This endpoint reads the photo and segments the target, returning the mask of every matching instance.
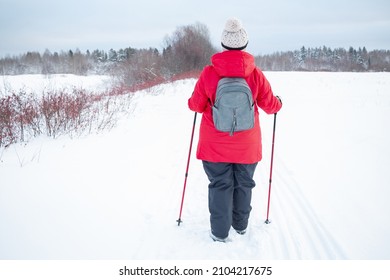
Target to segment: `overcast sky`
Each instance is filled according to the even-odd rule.
[[[43,52],[48,48],[51,52],[78,48],[82,51],[99,49],[107,51],[112,48],[116,50],[127,47],[142,48],[154,47],[160,49],[164,48],[164,37],[173,33],[177,27],[193,24],[197,22],[205,24],[209,29],[212,41],[215,46],[220,46],[220,36],[226,20],[230,17],[238,17],[243,23],[249,37],[248,51],[254,54],[265,54],[277,51],[294,50],[303,46],[310,47],[320,47],[324,45],[334,48],[339,47],[347,48],[351,46],[356,48],[366,46],[367,50],[380,49],[390,49],[390,0],[252,0],[248,1],[242,0],[154,0],[107,0],[63,0],[0,0],[0,56],[19,54],[29,51]]]

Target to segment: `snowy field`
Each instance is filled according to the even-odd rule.
[[[276,133],[274,169],[270,214],[271,224],[265,225],[273,116],[261,113],[264,157],[255,174],[257,185],[254,190],[251,216],[248,233],[242,237],[231,231],[230,242],[225,244],[213,242],[209,236],[209,218],[207,206],[207,180],[200,162],[195,159],[196,135],[187,186],[181,226],[177,225],[190,137],[194,114],[187,109],[187,100],[191,94],[195,80],[184,80],[135,93],[132,116],[120,120],[113,130],[74,139],[63,137],[55,140],[42,136],[26,144],[15,144],[0,152],[0,259],[125,259],[140,260],[171,259],[182,260],[239,259],[296,260],[340,259],[365,260],[390,259],[390,145],[390,73],[332,73],[266,72],[275,92],[283,98],[284,106],[278,115]],[[89,77],[64,76],[62,80],[48,80],[43,76],[0,77],[0,83],[10,89],[22,86],[23,81],[29,81],[29,87],[40,90],[43,85],[66,87],[72,85],[100,89],[110,83],[106,78]],[[199,117],[195,130],[197,135],[200,121]]]
[[[33,93],[38,95],[47,92],[54,92],[59,90],[67,92],[72,92],[73,89],[84,89],[89,91],[98,93],[103,92],[111,88],[114,83],[114,79],[109,76],[97,75],[83,76],[79,76],[68,74],[54,74],[52,75],[27,75],[5,76],[0,76],[0,97],[9,95],[13,93],[22,91],[28,94]]]

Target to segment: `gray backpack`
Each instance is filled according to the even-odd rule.
[[[216,93],[216,97],[213,107],[212,105],[213,118],[214,124],[217,130],[224,132],[229,132],[232,137],[234,132],[247,130],[254,127],[254,104],[251,90],[248,85],[245,79],[241,78],[223,78],[219,80]]]

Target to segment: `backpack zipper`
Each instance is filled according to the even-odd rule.
[[[236,125],[237,127],[237,123],[236,110],[238,109],[234,108],[233,109],[233,118],[232,127],[230,132],[230,136],[234,136],[233,135],[235,131]]]

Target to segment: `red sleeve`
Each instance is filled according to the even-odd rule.
[[[203,113],[206,109],[209,103],[209,98],[206,91],[205,86],[205,69],[201,74],[196,84],[192,95],[189,99],[188,102],[188,106],[191,110],[199,113]]]
[[[282,105],[279,100],[279,99],[274,96],[272,89],[270,84],[264,75],[259,69],[257,73],[259,76],[258,94],[257,99],[257,104],[262,110],[268,114],[272,114],[276,113],[281,109]]]

